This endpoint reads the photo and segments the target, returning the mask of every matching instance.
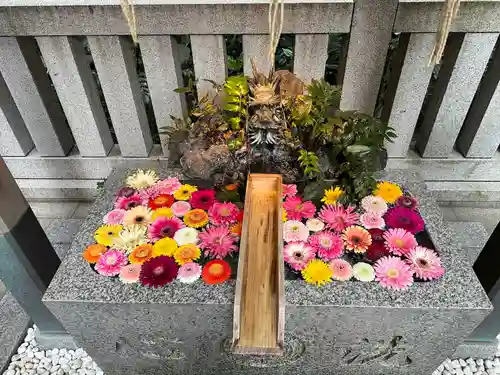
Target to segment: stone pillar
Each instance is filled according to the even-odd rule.
[[[34,215],[2,158],[0,156],[0,278],[39,329],[37,340],[41,346],[50,347],[75,347],[73,341],[59,322],[41,301],[42,297],[60,264],[60,260],[42,228]]]

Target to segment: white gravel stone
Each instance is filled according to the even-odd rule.
[[[464,375],[472,375],[473,373],[470,367],[465,367],[463,373],[464,371]]]
[[[462,369],[461,368],[457,368],[459,369],[456,369],[455,374],[458,375],[464,375],[464,373]]]
[[[493,367],[493,363],[490,359],[486,359],[484,362],[484,366],[488,369],[491,369]]]
[[[476,364],[479,366],[483,365],[484,363],[483,359],[480,358],[476,360]]]

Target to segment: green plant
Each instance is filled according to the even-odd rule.
[[[227,120],[230,125],[232,130],[240,130],[242,121],[246,116],[247,112],[248,96],[249,89],[247,79],[245,76],[232,76],[227,79],[224,85],[225,96],[223,109],[229,113],[227,119]]]
[[[319,176],[321,171],[319,167],[319,160],[314,152],[309,152],[305,150],[300,150],[298,160],[300,164],[303,169],[304,174],[308,179],[312,179]]]

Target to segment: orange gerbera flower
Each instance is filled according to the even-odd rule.
[[[92,244],[85,249],[82,255],[87,262],[92,263],[96,263],[99,259],[101,255],[107,251],[107,247],[103,245],[99,244]]]
[[[243,223],[239,222],[231,226],[231,233],[232,233],[238,236],[241,236],[242,228],[242,224]]]
[[[149,202],[149,207],[153,210],[164,207],[170,207],[175,201],[174,197],[172,195],[162,194],[151,200]]]
[[[343,231],[342,237],[347,250],[352,251],[356,253],[365,253],[368,248],[372,243],[372,239],[370,234],[367,230],[362,227],[358,226],[350,226]]]
[[[225,186],[225,189],[228,191],[233,191],[237,189],[239,185],[235,183],[236,184],[230,184]]]
[[[207,284],[217,284],[222,283],[227,280],[228,280],[231,274],[231,270],[230,266],[226,261],[217,259],[219,260],[213,260],[207,263],[203,268],[202,273],[202,277],[203,281]]]
[[[201,209],[194,209],[187,212],[184,216],[184,223],[189,227],[196,228],[200,228],[204,226],[208,223],[209,219],[208,213],[205,211]]]
[[[129,258],[130,263],[135,264],[142,264],[148,260],[153,257],[153,251],[154,249],[152,244],[144,244],[138,246],[130,253]]]
[[[192,244],[188,244],[180,246],[175,252],[174,257],[174,258],[179,265],[182,265],[186,263],[193,262],[199,259],[201,252],[199,248],[196,245]]]

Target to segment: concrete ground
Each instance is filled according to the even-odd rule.
[[[496,226],[500,221],[500,208],[469,207],[459,206],[455,203],[454,205],[440,205],[445,221],[458,221],[481,222],[490,236]]]

